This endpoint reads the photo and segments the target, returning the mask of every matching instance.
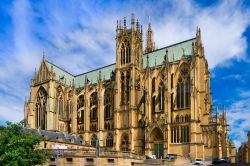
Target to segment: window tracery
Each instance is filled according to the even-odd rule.
[[[106,139],[106,146],[109,147],[113,147],[113,135],[110,133],[109,133]]]
[[[36,127],[45,130],[47,127],[46,122],[47,124],[47,117],[46,119],[47,112],[46,108],[47,104],[47,93],[43,87],[41,87],[37,93],[36,101],[36,105],[35,109],[36,113]]]
[[[190,106],[190,83],[189,72],[187,68],[183,68],[180,72],[180,76],[178,80],[177,87],[177,107],[178,109],[185,108],[189,108]]]
[[[97,137],[94,133],[91,138],[91,144],[92,146],[96,146]]]

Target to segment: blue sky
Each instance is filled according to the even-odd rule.
[[[142,24],[145,32],[148,21],[148,16],[150,16],[156,45],[159,48],[194,37],[198,25],[201,29],[203,42],[211,73],[211,87],[213,94],[213,101],[214,105],[218,104],[220,109],[224,103],[227,111],[228,122],[231,126],[231,131],[230,136],[239,147],[240,142],[247,141],[247,131],[250,130],[250,85],[248,82],[250,79],[250,51],[249,47],[250,37],[250,5],[249,1],[239,1],[235,0],[221,1],[195,1],[189,0],[177,1],[164,1],[160,0],[148,1],[88,1],[74,0],[70,1],[64,0],[37,1],[19,0],[7,1],[9,0],[1,0],[0,5],[0,100],[0,126],[7,120],[15,122],[20,121],[23,117],[23,107],[25,96],[29,97],[29,83],[33,76],[35,68],[38,68],[44,51],[47,59],[51,61],[72,73],[77,74],[115,62],[115,37],[116,19],[122,19],[125,15],[129,20],[132,12]]]

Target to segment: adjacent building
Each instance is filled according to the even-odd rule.
[[[30,84],[30,97],[25,103],[25,111],[26,127],[75,134],[95,147],[97,138],[103,151],[127,151],[138,154],[155,155],[159,158],[171,153],[192,159],[199,158],[211,160],[216,157],[234,157],[233,151],[234,145],[228,139],[226,112],[223,107],[222,114],[220,114],[217,106],[215,116],[213,116],[212,98],[210,86],[210,75],[199,28],[193,38],[158,49],[155,48],[151,23],[149,23],[146,33],[146,47],[143,49],[143,28],[133,15],[129,26],[125,17],[122,24],[117,21],[116,34],[116,59],[115,63],[78,75],[74,75],[43,58],[39,70],[35,72]]]

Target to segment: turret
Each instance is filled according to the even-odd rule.
[[[153,39],[153,32],[151,28],[151,23],[149,18],[149,20],[147,32],[147,37],[146,35],[147,38],[145,52],[151,52],[155,50],[155,45]]]

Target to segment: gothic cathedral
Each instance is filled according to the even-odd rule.
[[[87,143],[95,145],[97,138],[100,142],[101,150],[112,151],[127,151],[144,155],[155,155],[160,158],[169,154],[176,154],[184,157],[208,159],[218,157],[231,156],[234,145],[228,138],[226,114],[224,108],[221,115],[216,107],[216,112],[213,116],[212,100],[210,86],[210,74],[201,39],[201,32],[198,28],[195,37],[157,50],[153,40],[153,33],[150,22],[146,34],[146,48],[143,50],[143,32],[142,27],[132,14],[130,26],[128,28],[125,17],[121,26],[121,21],[117,21],[116,34],[116,63],[78,75],[73,75],[48,61],[43,57],[39,70],[35,73],[30,85],[30,97],[25,103],[25,115],[26,127],[69,133],[78,135]]]

